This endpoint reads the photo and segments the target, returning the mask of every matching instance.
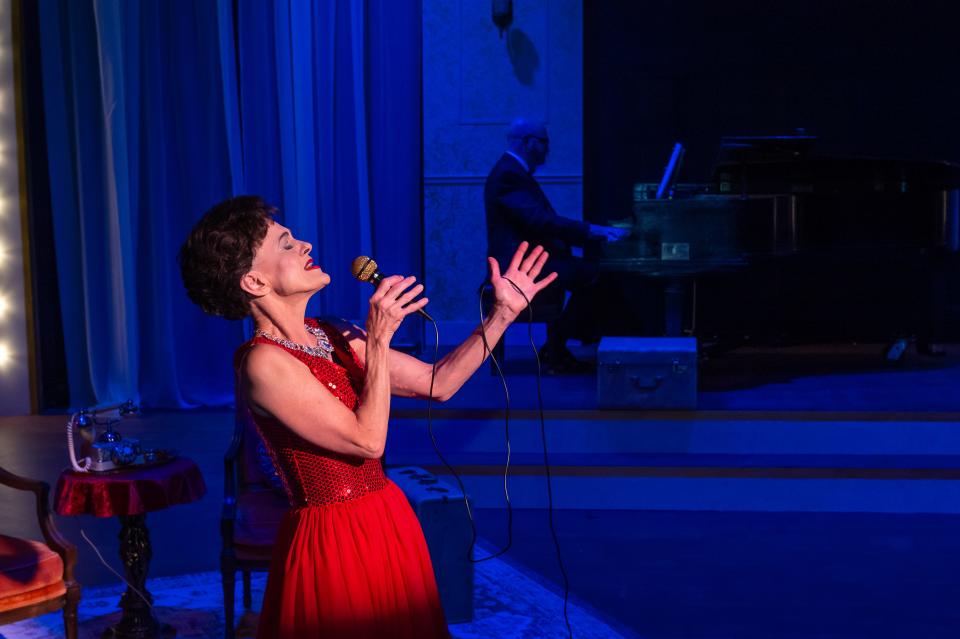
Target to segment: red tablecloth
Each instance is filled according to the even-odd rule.
[[[189,503],[199,499],[206,493],[206,487],[200,470],[192,460],[180,456],[168,462],[144,468],[137,468],[101,474],[66,470],[61,473],[56,489],[55,510],[60,515],[92,514],[101,517],[141,514],[166,508],[172,505]]]

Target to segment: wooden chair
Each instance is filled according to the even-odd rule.
[[[287,497],[273,486],[263,470],[257,446],[263,443],[248,411],[238,397],[234,435],[224,458],[224,497],[221,521],[222,548],[221,565],[225,618],[225,639],[233,639],[236,631],[234,617],[236,573],[240,570],[243,580],[243,605],[248,612],[251,607],[251,571],[269,571],[272,551],[282,517],[289,508]]]
[[[74,578],[77,548],[60,535],[54,525],[49,506],[50,485],[45,482],[23,478],[0,467],[0,484],[15,489],[33,492],[36,499],[36,509],[39,527],[45,543],[0,534],[0,625],[35,617],[62,609],[66,639],[77,639],[77,612],[81,588]]]

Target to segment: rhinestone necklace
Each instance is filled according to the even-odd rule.
[[[316,337],[318,345],[315,347],[308,346],[275,336],[260,329],[255,329],[255,335],[263,337],[292,350],[300,351],[312,356],[319,357],[332,361],[332,354],[335,349],[325,332],[319,327],[315,328],[305,324],[304,326],[306,330]]]

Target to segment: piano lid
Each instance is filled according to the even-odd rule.
[[[818,154],[813,147],[817,137],[804,134],[797,135],[751,136],[727,136],[722,138],[719,159],[714,168],[714,183],[718,192],[726,194],[821,193],[901,193],[960,189],[960,165],[948,161]]]
[[[813,156],[791,159],[743,159],[718,163],[714,172],[715,185],[720,193],[734,194],[813,193],[897,193],[952,190],[960,188],[960,165],[944,161],[909,160],[894,158],[827,156]]]
[[[793,160],[806,157],[812,152],[816,137],[801,133],[794,135],[751,136],[725,136],[721,138],[719,162],[759,161],[768,160]]]

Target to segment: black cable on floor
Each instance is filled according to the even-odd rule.
[[[504,387],[505,399],[505,429],[507,456],[504,472],[504,492],[508,513],[508,542],[502,549],[486,557],[474,560],[473,553],[477,540],[477,529],[464,485],[460,476],[442,455],[432,427],[432,414],[433,394],[439,350],[439,332],[436,322],[431,319],[435,332],[435,345],[428,399],[427,416],[428,432],[435,451],[439,459],[455,479],[461,491],[471,527],[472,540],[468,551],[468,559],[475,564],[504,555],[512,544],[512,507],[507,486],[508,482],[511,448],[509,436],[510,402],[509,392],[501,366],[494,356],[487,339],[483,325],[483,295],[485,285],[479,289],[480,305],[480,331],[486,354],[490,356]],[[568,615],[569,593],[569,580],[563,560],[559,540],[555,529],[552,483],[547,444],[542,389],[542,369],[532,330],[533,318],[531,302],[520,288],[509,278],[503,277],[524,298],[528,314],[528,336],[537,364],[537,394],[542,445],[548,496],[548,521],[564,586],[563,614],[568,636],[572,639],[573,635]]]
[[[547,483],[548,499],[548,518],[550,531],[555,547],[558,565],[564,582],[564,600],[563,609],[564,619],[569,637],[573,637],[572,629],[568,618],[569,586],[569,579],[563,561],[559,542],[555,527],[552,482],[548,453],[545,425],[545,419],[542,392],[542,374],[540,358],[533,336],[532,327],[533,321],[531,302],[517,285],[508,278],[503,278],[526,300],[528,312],[528,337],[536,359],[537,367],[537,393],[541,436],[544,458],[544,466]]]
[[[510,400],[505,378],[489,346],[483,327],[482,296],[484,288],[482,285],[480,290],[481,308],[481,322],[480,327],[482,340],[486,351],[490,356],[500,376],[504,389],[506,405],[505,429],[507,456],[504,472],[504,493],[508,516],[507,529],[507,543],[502,549],[485,557],[474,559],[474,550],[477,544],[478,536],[476,525],[465,487],[461,478],[452,466],[445,458],[441,452],[432,427],[432,411],[436,368],[439,352],[439,334],[436,322],[431,319],[435,332],[435,346],[427,408],[427,420],[428,432],[436,454],[442,463],[454,478],[461,492],[471,528],[471,541],[467,554],[469,562],[478,563],[499,557],[506,553],[512,545],[512,522],[513,516],[511,503],[508,490],[508,480],[511,455],[511,447],[509,435],[509,422]]]

